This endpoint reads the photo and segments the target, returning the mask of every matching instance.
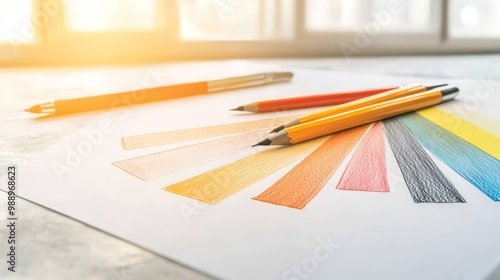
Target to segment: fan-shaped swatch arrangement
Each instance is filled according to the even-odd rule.
[[[304,208],[324,187],[332,185],[331,178],[336,172],[343,172],[335,188],[344,191],[391,192],[387,176],[385,137],[398,164],[410,194],[416,203],[466,203],[464,199],[454,186],[433,161],[428,151],[493,200],[500,202],[500,137],[490,132],[492,127],[497,127],[500,122],[490,118],[485,121],[472,123],[436,108],[431,108],[372,124],[358,127],[292,146],[273,146],[259,151],[249,146],[265,136],[265,130],[285,120],[263,120],[146,135],[124,137],[122,142],[127,149],[184,141],[206,139],[205,142],[113,163],[118,167],[137,177],[147,181],[204,164],[220,161],[220,166],[164,188],[165,191],[211,204],[216,204],[272,174],[294,163],[292,169],[261,194],[252,199],[259,201],[299,209]],[[470,119],[479,119],[475,113],[469,113]],[[344,161],[348,161],[344,170],[338,170]]]

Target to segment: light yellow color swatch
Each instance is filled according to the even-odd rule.
[[[417,111],[418,114],[439,126],[447,130],[480,149],[494,157],[500,160],[500,138],[486,130],[479,127],[469,122],[454,116],[436,108],[429,108]]]
[[[228,197],[270,175],[296,161],[308,154],[324,142],[328,138],[323,137],[295,145],[289,146],[279,146],[269,147],[265,150],[258,153],[202,174],[164,188],[164,190],[211,204],[216,204]]]
[[[180,130],[170,131],[139,135],[127,136],[122,138],[122,146],[124,150],[128,150],[155,146],[179,143],[203,139],[234,134],[246,133],[250,131],[265,129],[269,128],[269,130],[294,118],[294,116],[288,117],[279,117],[260,120],[235,123],[203,127],[193,128]]]
[[[481,112],[468,110],[466,111],[462,111],[458,110],[454,107],[452,103],[448,104],[444,103],[444,104],[438,106],[439,109],[453,115],[465,120],[471,123],[488,131],[497,136],[500,136],[500,120],[494,118]]]

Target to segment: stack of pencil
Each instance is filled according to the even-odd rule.
[[[253,146],[261,145],[265,146],[272,145],[288,145],[298,143],[368,123],[395,116],[431,106],[453,99],[458,95],[459,88],[450,86],[445,83],[424,84],[415,83],[398,87],[394,87],[325,95],[319,95],[278,100],[264,101],[249,104],[233,109],[242,111],[263,112],[276,110],[301,108],[331,104],[343,103],[343,104],[324,110],[297,118],[273,129],[270,136]],[[340,97],[336,101],[335,96]],[[346,102],[349,98],[353,99]]]

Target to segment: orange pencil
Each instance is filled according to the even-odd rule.
[[[231,110],[254,112],[254,113],[296,109],[341,104],[387,91],[397,88],[398,87],[385,87],[381,88],[367,89],[351,91],[332,93],[321,94],[304,96],[289,98],[261,101],[244,105]]]
[[[78,113],[88,111],[108,109],[123,106],[129,106],[137,104],[160,101],[211,93],[247,87],[263,85],[272,83],[288,81],[293,77],[293,73],[289,72],[272,72],[258,74],[234,77],[222,79],[181,84],[163,86],[152,88],[146,88],[133,91],[124,92],[69,99],[56,100],[51,99],[31,107],[25,111],[38,114],[53,114],[60,115]]]

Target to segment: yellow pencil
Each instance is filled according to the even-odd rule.
[[[278,132],[285,128],[297,125],[331,116],[337,114],[356,109],[365,107],[374,104],[418,93],[423,92],[447,85],[446,83],[423,84],[419,83],[412,83],[398,88],[349,102],[324,110],[294,119],[272,130],[271,133]]]
[[[350,128],[413,111],[441,103],[453,99],[458,95],[459,89],[455,87],[442,87],[436,89],[379,103],[356,109],[339,114],[287,128],[265,139],[253,146],[261,145],[265,146],[272,145],[287,145],[294,144]]]

